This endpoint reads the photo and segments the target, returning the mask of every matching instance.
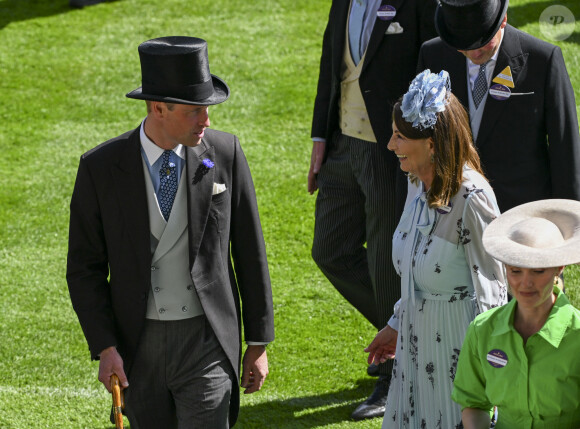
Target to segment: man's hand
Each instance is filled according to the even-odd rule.
[[[387,325],[386,327],[379,331],[374,339],[367,348],[363,349],[369,353],[368,362],[370,364],[374,362],[377,365],[386,362],[387,359],[392,359],[395,357],[395,353],[397,340],[397,331]]]
[[[325,153],[325,147],[326,143],[319,141],[313,141],[313,146],[311,155],[311,159],[310,168],[308,174],[308,192],[312,195],[318,188],[316,180],[316,175],[320,170]]]
[[[268,373],[268,362],[267,358],[266,347],[262,345],[248,345],[247,349],[244,355],[242,363],[242,372],[241,387],[245,388],[244,394],[249,394],[260,390]]]
[[[123,361],[116,349],[116,347],[110,347],[103,350],[100,354],[99,374],[98,377],[99,381],[104,385],[109,393],[111,393],[110,379],[111,375],[115,374],[118,376],[122,390],[129,386],[129,384],[123,368]]]

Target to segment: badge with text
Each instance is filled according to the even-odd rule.
[[[444,215],[450,213],[452,209],[452,204],[450,201],[448,206],[441,206],[437,208],[436,209],[437,212]]]
[[[514,83],[511,71],[510,66],[508,66],[500,72],[492,81],[495,83],[501,84],[513,89],[514,87]]]
[[[505,352],[498,349],[495,349],[488,352],[487,356],[487,360],[490,365],[495,368],[502,368],[506,366],[508,362],[508,358]]]
[[[377,17],[382,20],[384,21],[391,20],[395,17],[396,13],[396,9],[393,6],[389,5],[381,5],[377,11]]]
[[[501,101],[508,99],[511,95],[511,91],[510,90],[507,86],[500,84],[495,84],[490,87],[489,92],[490,96],[495,99]]]

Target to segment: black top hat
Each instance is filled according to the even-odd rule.
[[[495,35],[499,30],[508,6],[508,0],[439,0],[435,15],[435,24],[437,32],[443,41],[455,49],[460,50],[469,50],[478,49],[486,45]]]
[[[210,74],[207,47],[207,41],[198,38],[181,36],[173,36],[154,39],[142,43],[138,49],[140,57],[142,78],[142,86],[125,95],[130,98],[193,105],[214,105],[225,101],[229,96],[229,89],[226,83],[218,77]]]

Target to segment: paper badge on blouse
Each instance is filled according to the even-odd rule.
[[[494,350],[489,351],[486,357],[488,362],[492,367],[497,368],[502,368],[506,366],[508,362],[508,358],[506,353],[501,350],[497,349],[492,349]]]

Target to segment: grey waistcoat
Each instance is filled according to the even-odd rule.
[[[146,185],[150,227],[152,260],[151,265],[151,277],[152,289],[149,294],[147,306],[146,318],[160,320],[177,320],[195,317],[204,313],[192,281],[189,269],[189,255],[186,182],[186,174],[182,174],[169,219],[166,223],[161,213],[147,166],[143,160]]]
[[[483,113],[487,99],[489,94],[485,95],[480,103],[479,107],[476,109],[473,99],[471,86],[469,78],[469,70],[466,66],[468,95],[469,111],[470,123],[473,137],[474,145],[476,141],[478,134],[482,119]]]

